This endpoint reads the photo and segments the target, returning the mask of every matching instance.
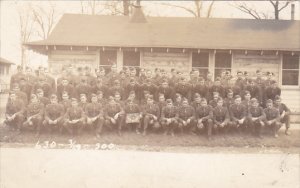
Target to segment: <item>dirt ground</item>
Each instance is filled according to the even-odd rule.
[[[234,132],[226,134],[221,134],[213,136],[213,139],[209,141],[204,135],[191,135],[187,134],[179,135],[178,134],[174,137],[166,136],[161,133],[151,133],[146,136],[138,135],[133,132],[125,131],[121,137],[116,134],[116,132],[104,132],[100,138],[97,138],[90,133],[86,132],[79,136],[72,137],[66,134],[59,135],[58,133],[54,134],[50,134],[44,133],[37,137],[32,132],[25,132],[17,135],[16,132],[10,130],[2,125],[0,128],[0,142],[2,147],[33,147],[38,142],[42,144],[48,141],[50,144],[53,140],[57,144],[56,148],[62,148],[69,147],[70,141],[68,140],[72,139],[74,143],[83,145],[87,148],[93,148],[97,143],[102,144],[108,144],[112,143],[116,145],[120,148],[135,148],[139,150],[152,150],[157,151],[173,148],[182,148],[179,150],[187,150],[204,147],[209,148],[219,147],[222,148],[249,148],[266,148],[289,149],[298,153],[298,149],[300,148],[300,129],[292,130],[292,135],[288,136],[285,135],[282,127],[279,133],[279,138],[275,138],[265,133],[261,139],[248,134],[242,134]]]

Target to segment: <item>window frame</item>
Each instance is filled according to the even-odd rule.
[[[209,70],[210,53],[208,52],[202,52],[198,53],[196,52],[192,52],[192,69],[194,69],[194,68],[199,70],[201,76],[201,69],[202,70],[206,71],[206,75],[202,75],[202,76],[206,78],[207,74],[208,74],[210,69]],[[207,67],[201,66],[193,66],[193,54],[202,54],[200,53],[204,54],[204,53],[208,55]]]
[[[295,55],[297,54],[294,55],[298,56],[298,69],[285,69],[283,68],[284,60],[284,56],[286,55],[293,56],[290,54],[282,54],[281,63],[281,67],[280,65],[281,71],[280,69],[281,77],[281,87],[284,89],[299,89],[300,87],[300,56],[299,54]],[[283,72],[285,71],[298,71],[298,84],[296,85],[283,85]]]
[[[229,70],[232,75],[233,56],[232,52],[231,54],[227,52],[217,52],[213,55],[215,56],[214,59],[214,78],[215,80],[218,76],[219,77],[221,76],[216,74],[216,70],[220,70],[224,69],[225,70]],[[216,64],[216,55],[217,53],[222,54],[229,54],[231,56],[230,61],[230,67],[217,67]]]

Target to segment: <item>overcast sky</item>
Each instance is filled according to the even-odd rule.
[[[19,37],[20,39],[20,33],[18,7],[21,5],[25,5],[28,3],[37,4],[43,7],[48,7],[50,2],[44,1],[23,1],[16,3],[15,1],[1,0],[0,23],[1,31],[0,56],[18,64],[20,63],[21,55]],[[166,6],[162,4],[162,1],[142,1],[142,5],[146,14],[152,16],[175,16],[192,17],[193,15],[181,9]],[[229,1],[216,1],[213,8],[212,17],[217,18],[244,18],[253,19],[252,17],[238,10],[231,5],[235,2]],[[58,20],[63,13],[80,13],[80,1],[51,1],[50,3],[54,4],[58,12]],[[247,4],[260,11],[264,11],[272,15],[272,5],[266,1],[248,1]],[[47,59],[37,54],[30,54],[30,64],[37,66],[45,63]],[[280,18],[289,20],[291,16],[290,14],[291,10],[289,6],[280,13]],[[188,2],[180,1],[175,2],[173,1],[165,1],[164,3],[174,4],[184,6],[193,6],[193,1]],[[300,20],[299,11],[299,1],[295,1],[295,19]],[[209,2],[205,2],[205,6],[210,3]],[[31,40],[36,40],[39,38],[34,38]]]

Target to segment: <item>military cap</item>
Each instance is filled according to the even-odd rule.
[[[37,88],[36,93],[42,93],[45,92],[41,89],[38,89]]]
[[[201,97],[199,93],[195,93],[194,96],[194,98],[198,98]]]
[[[238,70],[237,73],[238,75],[239,73],[243,74],[242,71]]]
[[[172,99],[167,99],[166,102],[168,103],[172,103]]]
[[[218,77],[214,80],[217,81],[221,81],[221,79],[222,78]]]
[[[219,95],[219,92],[215,92],[217,91],[213,92],[213,96]]]
[[[71,98],[71,102],[77,102],[79,101],[75,98]]]
[[[149,95],[148,98],[148,99],[152,99],[153,101],[153,95]]]
[[[234,98],[235,99],[241,98],[241,96],[239,95],[235,95]]]
[[[274,99],[277,100],[281,100],[281,97],[278,95],[276,95]]]
[[[233,93],[233,90],[232,89],[228,89],[227,92],[228,93]]]
[[[96,97],[97,97],[97,95],[93,93],[91,94],[91,98]]]
[[[270,99],[269,99],[265,102],[268,103],[272,103],[274,102]]]
[[[256,102],[257,102],[259,101],[255,98],[253,98],[250,100],[251,104],[252,104]]]
[[[82,93],[80,94],[80,98],[85,97],[86,97],[86,94]]]
[[[244,96],[249,94],[251,93],[247,90],[244,91]]]
[[[57,99],[57,95],[53,94],[52,94],[50,98],[52,100],[53,99]]]

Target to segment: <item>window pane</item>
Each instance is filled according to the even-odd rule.
[[[299,75],[299,71],[297,70],[283,70],[282,73],[282,84],[285,85],[298,85]]]
[[[117,51],[101,51],[100,54],[100,65],[111,65],[116,64],[117,56]]]
[[[231,59],[231,54],[227,53],[216,53],[215,56],[215,67],[229,68],[231,67],[231,63],[232,57]]]
[[[207,77],[208,69],[204,69],[202,68],[200,70],[199,68],[200,77],[201,75],[204,79],[205,78]]]
[[[299,69],[299,56],[297,55],[291,56],[293,55],[283,55],[283,69]]]
[[[192,67],[208,67],[209,61],[209,54],[208,52],[206,53],[203,52],[199,53],[192,53]]]
[[[126,66],[140,66],[140,52],[128,51],[124,51],[123,54],[123,65]]]

